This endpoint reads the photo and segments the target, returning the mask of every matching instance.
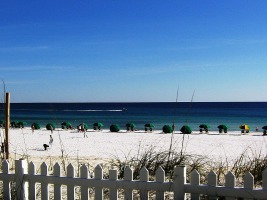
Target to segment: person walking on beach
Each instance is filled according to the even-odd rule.
[[[49,145],[52,147],[53,139],[52,135],[50,135]]]
[[[84,138],[87,137],[88,139],[87,133],[86,135],[86,130],[85,129],[83,130],[84,134]]]
[[[53,132],[53,128],[50,124],[51,135]]]

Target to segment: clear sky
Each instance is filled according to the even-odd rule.
[[[267,0],[226,0],[222,1],[208,0],[166,0],[162,1],[134,0],[30,0],[2,0],[0,4],[0,77],[5,83],[7,91],[11,93],[11,102],[122,102],[175,101],[177,89],[179,85],[178,101],[190,101],[195,90],[194,101],[267,101]],[[0,89],[3,93],[2,85]]]

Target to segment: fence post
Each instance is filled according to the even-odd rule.
[[[28,184],[24,179],[24,175],[28,173],[28,166],[26,160],[20,159],[15,161],[15,170],[16,176],[15,181],[16,183],[17,199],[23,200],[28,199]]]
[[[184,186],[186,182],[186,167],[184,166],[179,166],[174,169],[174,199],[177,200],[185,200],[185,191]]]

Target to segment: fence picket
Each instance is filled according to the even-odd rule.
[[[36,185],[35,180],[34,182],[31,178],[29,181],[29,198],[32,199],[36,199]],[[30,162],[29,165],[29,169],[28,174],[33,175],[37,174],[36,173],[35,166],[33,162]]]
[[[28,172],[28,165],[26,161],[24,160],[16,160],[15,163],[15,169],[17,172],[17,174],[15,178],[16,186],[16,191],[17,199],[28,199],[28,193],[29,189],[28,186],[28,182],[25,181],[24,177]]]
[[[208,196],[209,200],[217,200],[218,198],[216,196],[216,190],[213,189],[217,187],[217,174],[213,171],[211,171],[208,175],[207,180],[208,178],[208,186],[211,186],[208,188],[211,188],[213,192],[208,192],[213,194]]]
[[[88,168],[84,163],[80,168],[80,177],[83,179],[88,179]],[[88,187],[86,186],[81,186],[81,199],[88,200],[89,198]]]
[[[262,186],[263,190],[267,190],[267,168],[263,171],[262,176],[263,183]]]
[[[179,166],[174,169],[174,199],[179,200],[185,200],[186,198],[184,185],[186,184],[186,167],[184,166]]]
[[[246,172],[244,178],[244,188],[247,189],[254,189],[254,179],[253,175],[249,172]],[[247,200],[252,199],[254,198],[246,198],[243,200]]]
[[[42,199],[47,200],[49,199],[49,194],[48,196],[49,192],[48,194],[49,191],[48,188],[48,184],[46,180],[47,180],[48,172],[48,168],[46,163],[44,161],[41,165],[41,175],[44,177],[41,183],[41,191]]]
[[[95,179],[100,180],[104,179],[103,178],[103,170],[101,166],[102,165],[97,165],[95,168]],[[98,186],[99,187],[95,187],[95,199],[97,199],[102,200],[103,198],[103,188]]]
[[[132,169],[128,166],[127,165],[124,171],[124,180],[128,181],[129,185],[132,180],[133,182],[133,173]],[[127,186],[126,184],[126,187],[124,188],[125,198],[125,199],[130,200],[134,199],[133,198],[133,193],[132,189],[125,189],[126,188],[130,188],[128,187]]]
[[[68,200],[72,200],[75,199],[75,187],[73,183],[71,182],[73,181],[69,181],[67,185],[67,198]],[[75,171],[73,165],[71,164],[70,163],[67,167],[67,177],[70,178],[74,178]]]
[[[58,199],[61,200],[62,196],[62,188],[61,184],[57,183],[55,183],[54,186],[54,199]],[[53,165],[53,172],[55,177],[61,177],[61,168],[59,164],[58,163],[55,163],[54,167]]]
[[[9,174],[9,164],[8,160],[4,160],[2,163],[2,169],[3,173]]]
[[[198,171],[194,169],[191,173],[191,181],[190,181],[192,185],[197,185],[197,187],[200,183],[200,175]],[[193,193],[191,193],[191,199],[195,200],[199,200],[200,198],[200,196],[197,190]]]
[[[235,186],[235,177],[233,173],[232,172],[228,172],[225,177],[225,186],[228,187],[234,188]],[[224,199],[229,200],[233,200],[236,198],[232,197],[227,197]]]
[[[118,179],[118,174],[117,170],[113,169],[112,169],[110,170],[109,171],[109,179],[113,181],[117,181]],[[110,199],[118,199],[118,192],[117,188],[111,188],[110,191]]]
[[[142,167],[142,169],[140,171],[140,181],[147,182],[149,181],[149,173],[146,167]],[[148,190],[147,192],[146,188],[142,188],[140,191],[140,199],[143,200],[147,200],[148,198]]]
[[[165,172],[162,167],[159,167],[156,171],[156,182],[160,182],[161,183],[165,182]],[[165,199],[165,195],[164,191],[160,191],[158,188],[156,191],[156,199],[159,200],[163,199],[163,200]]]
[[[4,199],[10,200],[11,198],[11,192],[8,192],[12,190],[11,189],[10,180],[4,179],[3,182],[3,190],[4,188],[3,195]],[[4,174],[9,174],[9,164],[7,160],[4,160],[2,163],[2,170]]]

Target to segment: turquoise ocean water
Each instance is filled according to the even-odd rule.
[[[118,124],[123,129],[125,129],[125,124],[130,122],[136,124],[136,129],[144,129],[144,124],[149,123],[153,123],[156,129],[161,129],[166,124],[170,125],[174,122],[177,129],[186,124],[190,126],[194,130],[199,130],[199,125],[203,123],[210,125],[210,130],[218,130],[217,125],[224,124],[229,127],[229,131],[235,131],[240,130],[239,127],[242,124],[248,124],[252,130],[258,127],[261,131],[261,127],[267,125],[267,102],[180,102],[160,102],[158,103],[11,103],[11,121],[25,121],[29,126],[34,122],[38,122],[43,128],[48,123],[54,123],[60,128],[63,121],[68,121],[75,127],[81,123],[87,123],[91,129],[94,122],[100,122],[104,124],[104,129],[109,129],[111,124]],[[1,118],[4,119],[4,104],[1,107]]]

